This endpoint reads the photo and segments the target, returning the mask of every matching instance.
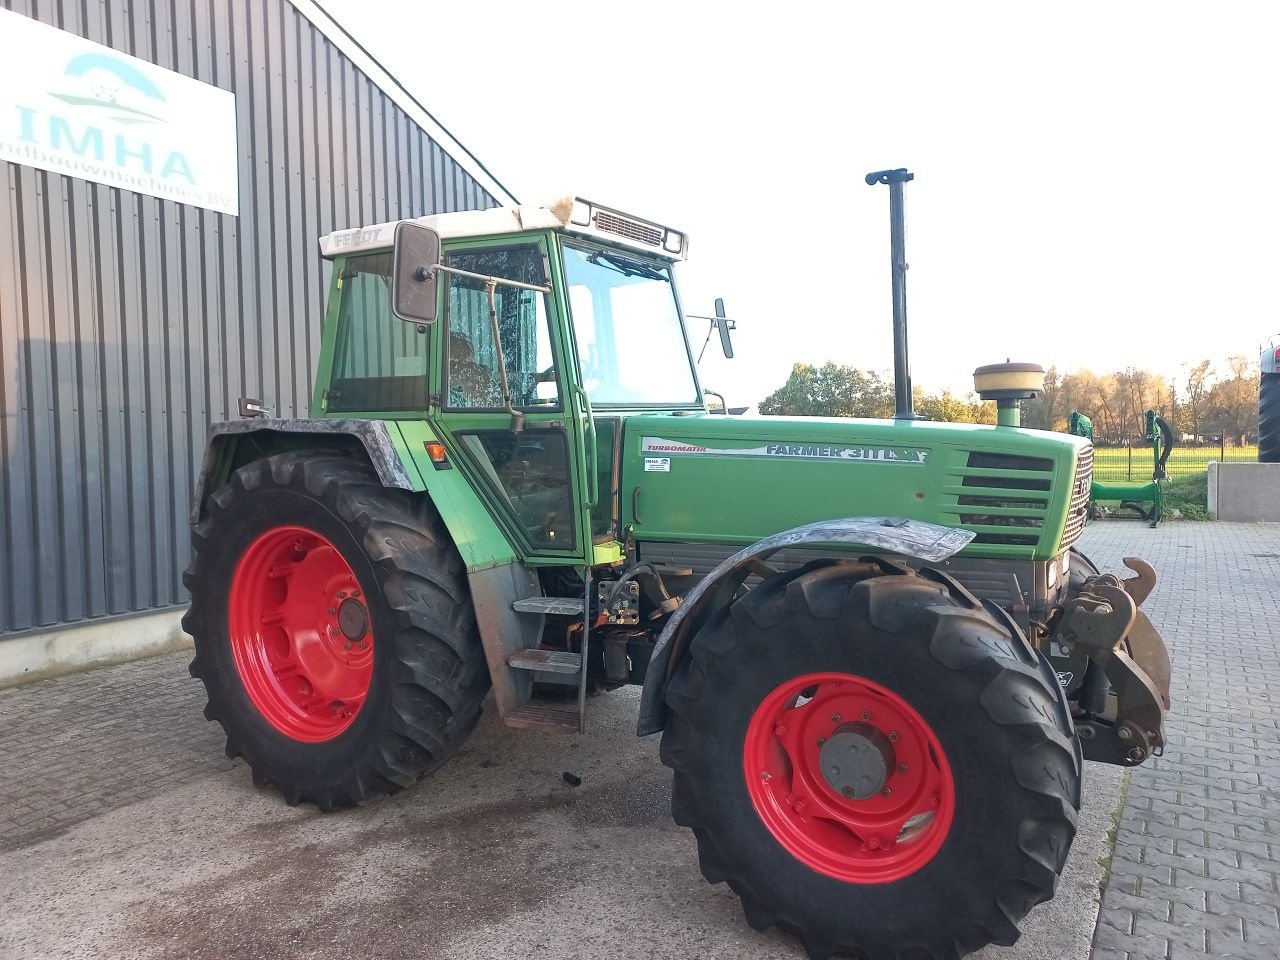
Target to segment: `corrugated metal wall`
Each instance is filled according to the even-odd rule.
[[[318,255],[317,238],[332,229],[430,213],[496,205],[496,201],[289,2],[278,0],[0,0],[5,7],[236,93],[241,216],[237,218],[2,162],[0,185],[0,634],[183,603],[180,575],[188,559],[187,509],[209,421],[235,417],[237,397],[265,398],[280,416],[306,415],[328,272]]]

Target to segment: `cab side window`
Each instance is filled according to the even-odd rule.
[[[369,412],[413,410],[425,412],[428,400],[428,336],[416,325],[399,320],[391,314],[389,288],[393,254],[387,252],[348,258],[342,265],[338,329],[332,378],[326,397],[327,409]]]
[[[446,340],[446,407],[453,409],[493,410],[503,408],[502,384],[491,316],[488,287],[481,281],[449,274],[448,333]],[[556,383],[555,364],[551,346],[546,295],[540,292],[499,285],[494,289],[493,304],[496,312],[507,381],[513,406],[520,408],[556,408],[561,404]],[[474,273],[541,285],[546,283],[543,255],[535,245],[451,253],[447,265]]]

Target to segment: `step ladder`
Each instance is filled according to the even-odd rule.
[[[513,608],[516,612],[548,616],[580,618],[582,623],[581,653],[530,648],[518,651],[507,656],[507,665],[513,669],[577,677],[576,707],[553,703],[528,702],[508,712],[504,719],[506,725],[513,728],[585,733],[585,703],[587,683],[587,654],[589,649],[590,631],[589,602],[592,580],[589,570],[585,578],[584,593],[581,598],[536,596],[514,601]]]

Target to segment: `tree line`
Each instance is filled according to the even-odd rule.
[[[1092,419],[1096,441],[1122,443],[1145,434],[1144,411],[1154,409],[1173,425],[1184,442],[1210,442],[1224,436],[1229,443],[1252,443],[1257,431],[1259,373],[1257,364],[1244,356],[1233,356],[1218,366],[1208,359],[1189,366],[1183,377],[1171,378],[1132,366],[1105,374],[1082,369],[1064,373],[1051,366],[1046,372],[1044,391],[1038,399],[1023,402],[1023,425],[1034,428],[1065,432],[1072,411],[1084,413]],[[895,412],[892,379],[882,373],[828,362],[820,366],[796,363],[785,383],[758,404],[760,413],[775,415],[888,418]],[[918,386],[913,390],[916,413],[928,419],[951,422],[995,423],[995,404],[981,401],[976,394],[931,393]]]

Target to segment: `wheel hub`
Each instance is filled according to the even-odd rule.
[[[763,698],[751,717],[744,737],[743,760],[746,783],[754,808],[773,838],[794,857],[818,872],[852,884],[895,882],[921,868],[937,855],[950,830],[955,810],[955,784],[940,740],[920,713],[905,698],[888,688],[856,674],[827,672],[803,674],[785,681]]]
[[[280,526],[263,531],[243,552],[233,575],[228,606],[228,631],[232,654],[248,697],[266,721],[293,740],[315,743],[331,739],[348,729],[370,692],[374,657],[374,630],[353,569],[334,544],[313,530],[298,526]]]
[[[338,624],[345,637],[353,641],[363,638],[368,631],[369,624],[367,610],[359,600],[353,597],[349,597],[342,601],[338,609]]]
[[[863,723],[850,723],[841,727],[824,742],[820,750],[820,766],[824,779],[831,789],[847,798],[863,801],[882,792],[896,763],[893,749],[888,737],[871,725]]]

